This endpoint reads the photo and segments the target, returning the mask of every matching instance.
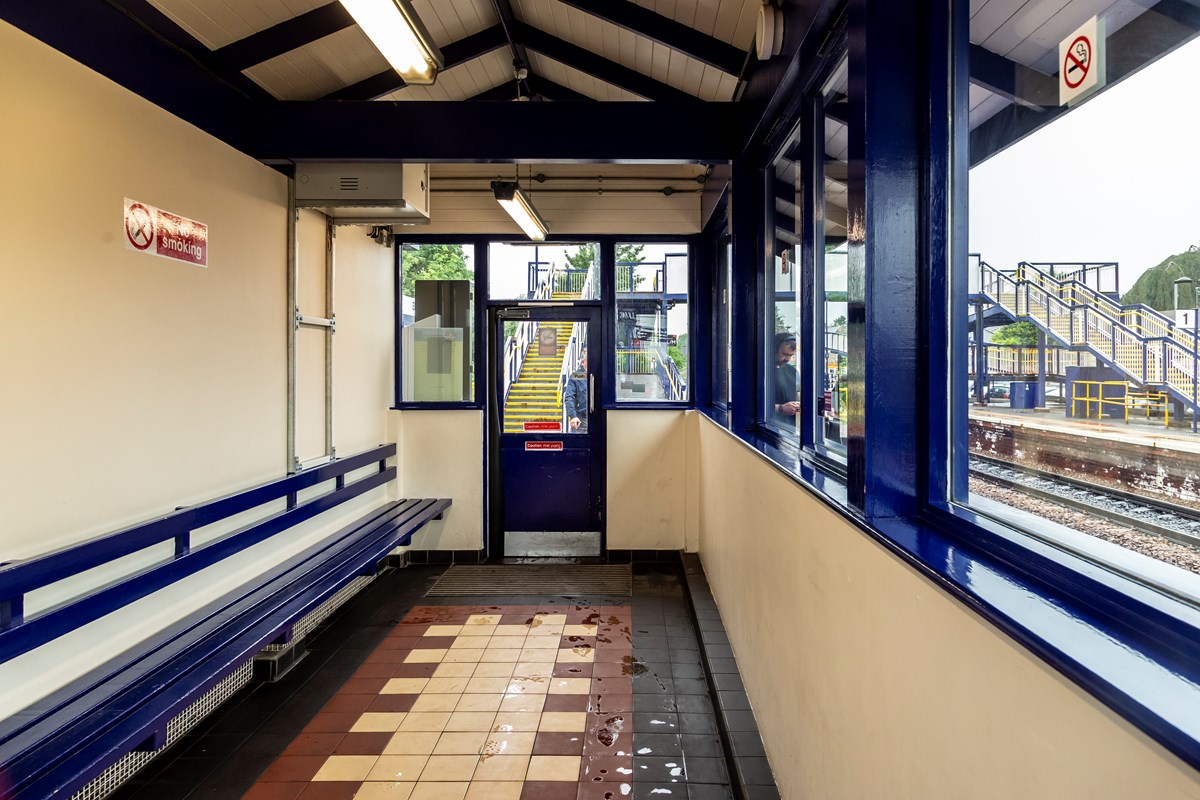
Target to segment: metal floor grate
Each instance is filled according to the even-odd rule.
[[[430,590],[426,596],[536,596],[540,595],[559,596],[594,595],[632,596],[632,574],[630,565],[503,565],[499,566],[451,566]]]

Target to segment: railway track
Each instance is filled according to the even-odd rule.
[[[1200,511],[1170,502],[1100,485],[1050,472],[989,457],[973,455],[970,460],[972,476],[999,486],[1138,530],[1154,534],[1178,543],[1200,549]]]

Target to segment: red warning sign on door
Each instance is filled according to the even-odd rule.
[[[203,223],[165,211],[154,206],[124,198],[124,233],[126,249],[147,253],[200,266],[206,267],[208,251],[207,226]]]
[[[539,442],[525,442],[525,451],[563,451],[563,441],[541,441]]]
[[[560,422],[550,421],[532,421],[523,423],[524,432],[560,432],[562,427]]]

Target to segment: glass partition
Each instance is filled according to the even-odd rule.
[[[686,401],[688,397],[689,356],[688,331],[688,285],[689,253],[686,243],[618,243],[616,247],[616,400],[652,402]]]
[[[400,248],[401,314],[401,379],[400,395],[403,402],[474,402],[474,246],[458,244],[401,244]]]
[[[600,298],[600,249],[597,243],[514,243],[494,242],[489,244],[488,257],[489,286],[488,297],[492,300],[594,300]]]

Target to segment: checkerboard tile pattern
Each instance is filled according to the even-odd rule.
[[[263,775],[246,796],[252,800],[328,800],[348,798],[400,800],[587,800],[631,797],[634,762],[632,726],[635,664],[632,643],[632,616],[630,606],[547,605],[543,606],[422,606],[413,609]]]

